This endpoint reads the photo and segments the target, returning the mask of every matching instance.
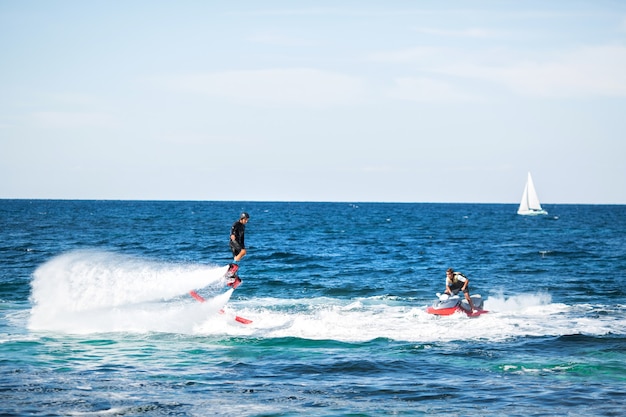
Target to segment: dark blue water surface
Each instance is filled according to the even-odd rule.
[[[548,205],[549,216],[519,217],[513,204],[469,204],[84,201],[0,200],[0,415],[240,416],[345,415],[621,416],[626,402],[626,206]],[[451,266],[470,277],[472,294],[481,294],[489,313],[473,318],[459,314],[442,318],[424,312],[443,287],[445,270]],[[232,257],[227,244],[230,227],[244,209],[252,216],[245,230],[248,254],[241,263],[242,286],[230,291],[221,276]],[[201,304],[188,295],[194,289],[207,300]],[[253,320],[247,325],[234,320],[237,315]]]

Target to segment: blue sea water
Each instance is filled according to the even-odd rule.
[[[549,216],[522,217],[511,204],[454,204],[94,201],[0,200],[0,414],[4,416],[206,416],[375,416],[388,415],[429,416],[623,416],[626,401],[626,206],[547,205]],[[482,294],[488,313],[472,319],[461,314],[439,318],[424,311],[443,288],[445,271],[450,266],[470,277],[472,293]],[[248,254],[241,263],[242,285],[234,291],[225,286],[222,276],[231,257],[228,246],[229,227],[243,209],[252,215],[245,231]],[[188,295],[195,288],[207,301],[201,304]],[[234,320],[237,315],[253,320],[247,325]]]

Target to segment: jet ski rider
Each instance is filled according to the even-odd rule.
[[[459,272],[455,272],[452,268],[448,268],[446,272],[446,288],[444,293],[451,295],[456,295],[460,291],[462,291],[472,311],[476,310],[475,309],[469,293],[469,279]]]

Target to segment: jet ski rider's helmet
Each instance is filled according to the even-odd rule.
[[[240,216],[240,219],[249,219],[250,216],[249,215],[247,212],[242,212]]]

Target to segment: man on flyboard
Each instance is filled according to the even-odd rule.
[[[234,262],[237,263],[246,255],[245,240],[245,226],[249,220],[249,215],[247,212],[243,212],[238,220],[234,222],[231,228],[230,235],[230,240],[229,245],[234,257]]]
[[[250,217],[247,212],[242,212],[238,220],[234,222],[231,228],[229,245],[233,255],[233,263],[229,264],[229,269],[226,275],[229,286],[237,287],[241,281],[237,274],[239,267],[238,263],[247,253],[245,246],[245,227]]]

